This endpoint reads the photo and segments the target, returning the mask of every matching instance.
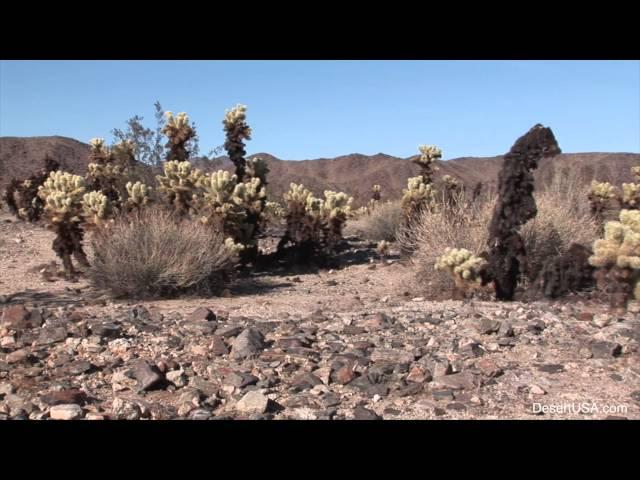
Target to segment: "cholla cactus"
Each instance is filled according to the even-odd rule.
[[[104,138],[93,138],[89,141],[90,149],[89,159],[90,163],[103,164],[109,162],[109,157],[111,153],[110,149],[106,146]]]
[[[462,294],[472,288],[481,286],[481,273],[488,263],[483,258],[476,256],[470,251],[465,249],[447,248],[443,256],[439,257],[435,265],[436,270],[449,272],[453,279],[456,287]]]
[[[604,239],[596,240],[593,247],[594,254],[589,259],[589,263],[597,269],[596,276],[601,287],[610,284],[613,288],[613,293],[611,299],[611,307],[625,310],[629,299],[633,295],[636,299],[640,299],[640,210],[621,210],[618,221],[611,221],[606,223],[605,228]]]
[[[588,198],[591,205],[591,210],[593,214],[600,218],[609,205],[611,200],[616,198],[618,195],[616,188],[608,182],[600,182],[593,180]]]
[[[83,195],[82,204],[82,214],[84,222],[90,226],[96,227],[102,225],[107,220],[110,215],[111,207],[107,198],[104,194],[100,192],[92,191]]]
[[[71,259],[72,254],[81,265],[88,266],[88,262],[82,246],[83,232],[81,225],[83,205],[83,196],[85,192],[85,183],[82,177],[64,172],[57,171],[50,173],[49,177],[39,189],[38,195],[45,203],[44,211],[46,218],[50,221],[50,226],[57,234],[53,244],[53,249],[62,260],[65,272],[68,276],[75,273]]]
[[[442,157],[442,152],[438,147],[429,145],[419,145],[420,156],[414,159],[413,162],[419,165],[421,169],[421,176],[424,177],[424,183],[428,184],[432,182],[434,172],[438,170],[438,166],[434,163]]]
[[[233,108],[226,111],[223,122],[226,139],[224,147],[227,152],[230,159],[236,168],[235,174],[240,182],[244,181],[246,164],[245,156],[246,154],[244,140],[251,140],[251,129],[246,121],[246,106],[238,104]]]
[[[372,200],[376,202],[381,200],[381,186],[377,184],[376,184],[371,187],[372,196]]]
[[[376,251],[380,257],[384,257],[385,256],[389,253],[390,244],[387,240],[383,240],[379,242],[378,243],[376,247]]]
[[[130,174],[130,170],[135,162],[133,155],[133,144],[129,142],[121,142],[111,149],[106,146],[103,138],[95,138],[90,141],[90,152],[89,159],[91,163],[88,164],[86,177],[88,190],[98,191],[105,195],[114,212],[121,207],[124,195],[124,185]]]
[[[126,183],[127,199],[125,206],[128,211],[138,210],[150,203],[150,196],[153,189],[141,182],[138,181],[134,183],[130,182]]]
[[[164,175],[155,177],[159,184],[158,190],[164,197],[168,204],[172,205],[179,215],[186,215],[192,210],[196,193],[197,187],[203,174],[188,161],[173,161],[165,162],[164,167]]]
[[[175,116],[169,111],[165,113],[166,119],[166,123],[161,132],[168,137],[168,141],[166,145],[168,152],[166,157],[167,161],[176,161],[183,162],[188,160],[190,153],[188,149],[189,143],[196,136],[196,132],[194,126],[190,125],[189,118],[186,113],[182,112]]]
[[[405,213],[405,218],[410,218],[424,208],[430,208],[434,207],[437,191],[431,183],[425,183],[423,176],[416,176],[408,179],[407,189],[403,190],[403,196],[401,200],[401,205]]]
[[[625,208],[630,209],[638,209],[640,206],[640,183],[622,183],[622,204]]]
[[[258,178],[260,181],[262,186],[266,188],[267,182],[267,176],[269,169],[266,161],[258,157],[250,159],[246,162],[246,173],[248,177],[253,178]]]
[[[265,205],[266,206],[265,213],[274,217],[280,218],[284,218],[285,214],[285,210],[280,203],[271,201],[267,201]]]
[[[282,252],[287,243],[292,242],[305,259],[315,253],[329,254],[333,251],[342,237],[342,230],[351,212],[352,198],[342,192],[324,191],[324,200],[314,197],[310,191],[303,186],[292,183],[289,190],[284,196],[286,208],[287,229],[278,246],[278,251]]]

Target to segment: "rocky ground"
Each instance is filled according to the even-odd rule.
[[[335,269],[269,272],[239,278],[225,297],[191,298],[143,302],[119,301],[93,289],[84,281],[69,283],[50,274],[55,257],[50,249],[51,233],[40,227],[13,222],[5,215],[0,216],[0,309],[0,419],[532,419],[569,419],[640,418],[640,306],[634,302],[625,316],[612,316],[602,303],[585,295],[560,302],[506,303],[479,301],[425,301],[416,289],[407,288],[408,267],[396,259],[380,261],[369,243],[353,241]]]

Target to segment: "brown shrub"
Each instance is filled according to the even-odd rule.
[[[488,194],[486,201],[465,201],[451,207],[433,212],[425,211],[410,226],[403,226],[399,229],[398,238],[402,250],[415,252],[411,258],[413,280],[420,283],[420,289],[427,295],[438,296],[445,292],[450,292],[453,285],[451,278],[446,272],[437,271],[434,266],[437,258],[444,254],[446,248],[465,248],[477,255],[485,251],[488,238],[487,226],[491,220],[496,198],[495,194]],[[587,197],[588,185],[581,183],[578,178],[558,176],[548,188],[535,194],[538,211],[537,216],[522,227],[521,232],[527,254],[523,282],[533,282],[547,260],[566,253],[572,243],[590,246],[597,237],[599,225],[590,212]]]
[[[223,236],[212,228],[190,219],[178,219],[171,213],[157,208],[145,209],[130,217],[121,217],[106,228],[94,232],[91,244],[93,252],[88,276],[97,287],[110,290],[117,296],[147,297],[168,296],[191,291],[204,291],[211,292],[223,285],[236,260],[236,255],[226,247]]]
[[[365,214],[357,218],[351,219],[347,222],[344,232],[346,236],[355,235],[364,239],[378,242],[383,240],[388,241],[394,241],[396,238],[396,233],[401,223],[403,213],[399,201],[387,202],[378,204],[369,214]]]

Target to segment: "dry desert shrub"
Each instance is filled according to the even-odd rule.
[[[235,264],[237,251],[233,249],[219,232],[195,220],[178,218],[173,213],[157,208],[142,210],[128,217],[120,217],[109,227],[95,232],[92,239],[93,256],[88,276],[97,287],[109,290],[117,296],[144,297],[168,296],[191,291],[213,291],[222,286],[228,274]]]
[[[409,226],[401,226],[398,233],[398,240],[403,250],[414,252],[410,259],[412,266],[412,275],[418,282],[426,295],[438,296],[445,292],[450,292],[454,284],[447,272],[435,270],[435,263],[445,252],[447,248],[464,248],[477,255],[487,250],[488,230],[496,200],[495,194],[489,193],[484,201],[468,201],[454,202],[452,206],[431,211],[423,211]],[[537,216],[522,227],[521,234],[525,244],[527,258],[524,275],[525,284],[535,279],[545,262],[566,252],[571,244],[575,243],[590,247],[598,233],[598,223],[590,212],[587,197],[588,186],[575,177],[557,176],[548,188],[535,194],[538,211]]]
[[[403,211],[398,200],[393,202],[387,202],[376,205],[369,214],[364,214],[358,218],[350,219],[345,228],[345,235],[355,235],[364,239],[378,242],[381,241],[394,241],[403,216]]]

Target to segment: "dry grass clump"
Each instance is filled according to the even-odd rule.
[[[226,244],[222,234],[195,220],[178,218],[170,212],[157,208],[141,210],[130,217],[120,217],[108,228],[96,232],[92,239],[93,256],[88,276],[97,287],[109,290],[117,296],[146,297],[169,296],[186,292],[212,292],[223,285],[227,275],[236,263],[236,252]]]
[[[378,242],[383,240],[388,242],[396,240],[396,233],[402,220],[403,212],[399,200],[392,202],[387,202],[376,205],[369,214],[364,214],[357,218],[350,219],[345,228],[345,235],[355,235],[364,239]]]
[[[464,248],[477,255],[487,250],[488,229],[496,199],[495,194],[490,194],[483,200],[454,202],[451,206],[433,211],[423,211],[411,224],[401,226],[398,233],[398,240],[403,251],[414,251],[410,259],[413,266],[412,273],[426,295],[438,296],[445,292],[450,292],[453,285],[450,275],[434,268],[438,258],[445,254],[447,248]],[[590,246],[598,235],[598,223],[591,213],[589,205],[586,200],[589,186],[572,177],[560,176],[555,178],[549,188],[535,194],[538,211],[537,216],[522,227],[521,234],[525,244],[527,258],[524,275],[525,284],[535,279],[545,262],[566,252],[572,243]]]

